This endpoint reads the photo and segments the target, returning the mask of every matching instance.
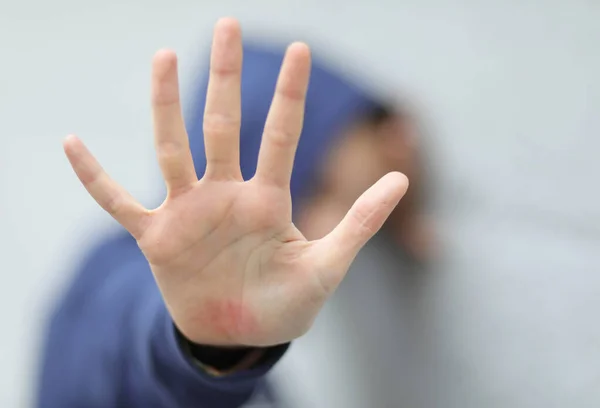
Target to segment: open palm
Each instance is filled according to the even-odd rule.
[[[222,19],[216,25],[211,56],[211,69],[204,120],[204,131],[207,165],[203,179],[197,179],[181,112],[176,57],[171,51],[158,51],[153,62],[152,99],[156,150],[168,192],[162,206],[148,211],[107,175],[79,139],[71,135],[64,143],[65,151],[77,175],[92,197],[134,236],[150,265],[172,318],[182,333],[193,342],[214,345],[243,345],[264,346],[287,342],[305,333],[325,301],[340,282],[358,251],[380,227],[407,189],[408,182],[402,174],[390,172],[360,197],[341,223],[327,236],[317,241],[307,241],[293,224],[289,185],[297,143],[302,128],[304,105],[310,70],[310,53],[306,44],[294,43],[287,50],[264,131],[256,174],[250,181],[243,181],[239,165],[239,134],[241,119],[241,95],[242,43],[239,24],[233,19]]]

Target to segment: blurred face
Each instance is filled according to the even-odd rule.
[[[359,123],[345,130],[335,146],[331,150],[322,168],[319,182],[314,194],[304,205],[298,221],[298,226],[308,239],[318,239],[330,232],[339,222],[359,196],[385,174],[391,171],[401,171],[411,179],[416,171],[416,150],[413,133],[406,122],[399,119],[390,119],[382,124]],[[387,224],[393,224],[393,228],[400,229],[402,223],[395,221],[405,217],[394,213]],[[405,208],[398,208],[402,212],[407,212]]]

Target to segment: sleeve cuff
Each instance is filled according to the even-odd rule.
[[[253,368],[222,376],[214,376],[199,367],[191,355],[186,352],[182,346],[174,324],[165,307],[162,306],[155,330],[152,347],[157,357],[156,364],[163,366],[159,371],[166,373],[164,380],[172,382],[177,380],[180,384],[172,384],[188,395],[196,390],[206,399],[207,388],[213,391],[216,396],[224,393],[230,395],[234,394],[241,395],[251,394],[262,379],[281,358],[289,347],[289,343],[269,348],[259,363]]]

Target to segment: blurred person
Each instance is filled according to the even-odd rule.
[[[205,114],[194,116],[185,127],[181,112],[175,55],[168,51],[158,52],[153,61],[152,100],[157,157],[167,188],[167,199],[155,210],[146,210],[106,174],[78,138],[69,136],[63,145],[73,168],[90,195],[127,230],[103,239],[85,258],[52,316],[45,341],[37,404],[39,408],[100,407],[240,407],[257,394],[270,395],[266,376],[285,353],[291,341],[307,333],[320,309],[339,285],[361,247],[383,226],[382,241],[396,253],[402,247],[413,259],[426,258],[431,237],[421,202],[421,171],[415,125],[410,115],[396,111],[318,62],[311,65],[309,48],[296,42],[284,54],[264,46],[242,45],[240,28],[234,20],[222,19],[216,25],[211,54],[209,82],[200,90],[196,108]],[[397,208],[409,185],[401,171],[411,179],[411,188]]]

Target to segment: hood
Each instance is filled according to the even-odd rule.
[[[337,137],[341,135],[343,129],[375,106],[376,102],[355,84],[351,83],[319,61],[314,54],[310,80],[307,96],[303,129],[297,151],[291,182],[292,203],[296,205],[302,197],[308,194],[320,164]],[[243,176],[245,180],[252,178],[255,172],[263,129],[274,91],[280,67],[284,56],[285,48],[261,46],[254,44],[244,44],[241,98],[242,96],[242,119],[240,139],[240,163]],[[193,158],[199,179],[204,174],[206,164],[202,126],[208,75],[207,68],[204,78],[195,94],[197,98],[193,106],[193,116],[187,118],[187,126]]]

